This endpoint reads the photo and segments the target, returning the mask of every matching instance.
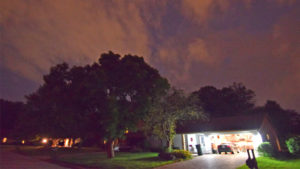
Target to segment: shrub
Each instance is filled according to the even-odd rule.
[[[188,159],[192,158],[192,156],[190,152],[185,150],[175,150],[171,153],[177,158],[182,159]]]
[[[271,142],[264,142],[259,145],[257,150],[260,155],[266,157],[270,157],[274,155],[274,151],[273,146],[269,143]]]
[[[294,136],[296,137],[292,137],[287,140],[286,139],[286,144],[290,153],[292,154],[299,155],[300,153],[300,136]]]
[[[192,158],[192,156],[190,152],[185,150],[175,150],[171,152],[161,152],[159,155],[160,158],[167,160],[183,159],[188,159]]]
[[[162,152],[160,152],[159,155],[159,157],[165,160],[175,160],[176,158],[172,153]]]

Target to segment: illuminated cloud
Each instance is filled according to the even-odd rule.
[[[116,1],[119,3],[112,3],[104,1],[52,1],[10,1],[1,1],[1,18],[0,23],[2,28],[1,32],[3,36],[0,42],[3,49],[3,65],[12,71],[16,72],[32,80],[40,82],[42,74],[46,73],[52,65],[65,61],[74,64],[84,64],[96,61],[101,53],[111,50],[118,53],[125,54],[132,53],[144,56],[149,56],[148,35],[142,19],[139,14],[139,10],[135,3],[127,3],[124,1]]]

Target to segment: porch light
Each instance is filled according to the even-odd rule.
[[[2,140],[3,143],[6,143],[7,142],[7,138],[5,136]]]
[[[23,141],[20,143],[25,144],[25,140],[21,140]]]
[[[43,140],[42,138],[42,143],[45,144],[49,141],[47,140],[49,139],[45,138]]]
[[[129,130],[127,128],[125,131],[125,134],[128,134],[129,132]]]

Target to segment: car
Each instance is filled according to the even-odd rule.
[[[224,153],[227,154],[229,152],[233,154],[236,152],[239,153],[239,151],[237,147],[233,144],[228,143],[225,143],[218,145],[218,153],[221,154],[222,152],[226,152]]]

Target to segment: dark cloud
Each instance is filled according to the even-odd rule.
[[[263,104],[266,99],[274,99],[287,108],[300,110],[298,103],[300,96],[300,84],[299,35],[299,2],[294,0],[267,0],[263,1],[243,0],[222,1],[216,0],[208,0],[196,1],[192,0],[158,1],[103,1],[65,0],[25,1],[5,0],[0,2],[0,29],[1,37],[0,41],[1,49],[1,97],[12,99],[21,99],[24,95],[33,90],[41,83],[43,74],[47,73],[50,67],[63,61],[73,64],[86,64],[97,60],[100,54],[109,50],[122,54],[130,53],[144,56],[147,61],[155,67],[175,85],[188,91],[196,90],[205,85],[211,85],[222,87],[237,82],[243,82],[247,87],[256,91],[258,104]]]

